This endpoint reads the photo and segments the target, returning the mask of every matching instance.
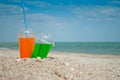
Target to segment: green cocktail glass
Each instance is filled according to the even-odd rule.
[[[32,58],[34,58],[41,57],[42,59],[47,57],[47,56],[53,45],[53,44],[40,43],[36,43],[34,49],[33,53],[32,54]]]

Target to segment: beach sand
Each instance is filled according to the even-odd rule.
[[[66,53],[60,52],[50,52],[47,59],[20,59],[19,56],[19,51],[17,50],[4,49],[0,49],[0,80],[120,80],[120,56],[106,55],[99,55],[81,54]]]

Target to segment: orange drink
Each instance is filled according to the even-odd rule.
[[[35,39],[31,37],[32,38],[27,38],[23,37],[25,38],[19,38],[19,42],[20,54],[20,58],[31,58],[32,52],[34,48],[34,41]]]

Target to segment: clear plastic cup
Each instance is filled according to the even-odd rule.
[[[38,57],[42,58],[46,58],[49,52],[54,45],[55,47],[55,44],[52,38],[52,35],[43,33],[42,33],[38,36],[37,41],[38,42],[36,42],[34,50],[32,54],[32,58],[37,58]]]
[[[35,35],[31,30],[27,31],[27,32],[24,30],[20,30],[20,32],[18,34],[19,45],[20,53],[20,58],[31,58],[32,53],[34,49]]]

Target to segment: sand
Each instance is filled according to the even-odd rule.
[[[0,80],[120,80],[120,56],[106,55],[97,55],[81,54],[57,52],[50,52],[47,59],[31,59],[30,58],[24,59],[20,59],[19,56],[19,52],[18,50],[0,49]]]

